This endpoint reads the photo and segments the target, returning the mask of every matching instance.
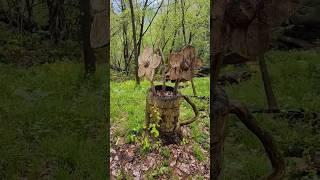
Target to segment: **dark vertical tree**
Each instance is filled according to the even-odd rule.
[[[173,33],[173,38],[170,50],[169,52],[171,53],[173,50],[175,43],[176,37],[178,32],[178,28],[175,28],[174,35]],[[174,5],[174,14],[175,16],[177,12],[176,11],[176,7],[178,2],[176,1],[178,0],[175,0]]]
[[[49,13],[49,19],[48,21],[51,38],[55,43],[57,43],[61,40],[65,38],[66,32],[65,12],[64,9],[64,0],[47,0],[47,4]],[[79,2],[82,3],[82,1]]]
[[[264,55],[261,55],[259,58],[259,65],[262,77],[264,88],[267,99],[268,107],[268,111],[274,111],[278,110],[278,107],[276,99],[272,89],[270,77],[267,66],[265,60]]]
[[[137,49],[138,53],[138,55],[140,55],[140,51],[142,42],[142,40],[144,29],[145,20],[146,10],[148,6],[148,0],[145,0],[142,11],[142,15],[141,19],[140,28],[139,37]]]
[[[81,31],[82,45],[84,58],[85,72],[85,76],[95,73],[96,67],[96,60],[93,49],[91,47],[90,41],[90,37],[92,18],[90,12],[90,0],[80,0],[80,21]]]
[[[184,40],[184,44],[187,44],[187,41],[185,27],[185,11],[184,4],[184,0],[181,0],[181,9],[182,17],[181,21],[183,36]]]
[[[34,0],[25,0],[25,3],[27,15],[27,22],[31,24],[33,23],[33,12]]]
[[[135,73],[136,85],[140,85],[140,79],[138,75],[138,67],[139,69],[138,62],[138,57],[139,55],[137,47],[136,33],[135,16],[133,5],[133,4],[132,0],[129,0],[131,14],[131,18],[132,28],[133,34],[132,32],[134,47],[134,55],[135,69]]]
[[[128,24],[125,16],[123,21],[124,21],[122,25],[123,41],[123,55],[125,67],[125,71],[128,76],[129,74],[129,66],[130,68],[129,60],[130,56],[129,55],[129,50],[128,33]],[[123,14],[126,10],[127,9],[126,4],[124,0],[121,0],[121,10]]]

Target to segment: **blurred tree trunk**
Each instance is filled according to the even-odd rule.
[[[185,46],[187,43],[187,41],[185,29],[185,13],[184,4],[184,0],[181,0],[181,5],[182,17],[181,21],[182,25],[182,29],[184,41]]]
[[[178,28],[176,26],[173,36],[173,38],[170,50],[169,52],[171,53],[173,50],[175,43],[176,36],[178,32]],[[175,0],[174,5],[174,14],[176,17],[176,12],[177,0]]]
[[[136,34],[135,17],[133,6],[133,4],[132,0],[129,0],[131,15],[132,30],[133,32],[132,37],[133,35],[134,51],[134,55],[135,69],[135,73],[136,85],[140,86],[140,79],[138,75],[138,52],[137,45]]]
[[[49,22],[48,20],[50,35],[51,33],[51,39],[54,40],[54,43],[58,43],[61,40],[65,38],[66,30],[65,14],[64,9],[64,0],[47,0],[47,3],[49,15]],[[80,4],[84,2],[80,1]]]
[[[140,27],[139,37],[137,49],[138,53],[138,57],[140,54],[140,52],[142,41],[144,29],[145,16],[147,7],[148,5],[148,0],[145,0],[144,6],[143,7],[141,20]]]
[[[223,58],[225,42],[224,40],[225,34],[225,13],[226,1],[222,0],[211,0],[210,3],[211,8],[210,15],[210,29],[211,33],[210,38],[210,71],[210,96],[212,97],[210,101],[210,154],[212,158],[210,168],[210,177],[216,180],[220,180],[222,176],[223,155],[224,133],[226,121],[228,114],[228,110],[229,102],[226,94],[222,91],[218,93],[219,89],[217,87],[220,70],[223,62]]]
[[[259,58],[259,65],[262,77],[264,88],[267,99],[268,107],[268,111],[273,111],[278,110],[278,107],[277,102],[272,89],[270,77],[265,60],[264,55],[261,55]]]
[[[128,34],[128,25],[126,20],[124,20],[122,25],[123,37],[123,54],[125,67],[124,68],[127,75],[128,77],[129,73],[129,51]],[[124,1],[125,0],[121,0],[121,7],[122,13],[124,13],[126,9],[126,5]]]
[[[81,33],[83,50],[84,58],[85,72],[85,76],[87,76],[91,74],[94,74],[96,69],[96,60],[93,49],[91,47],[90,41],[90,37],[92,18],[90,12],[90,0],[80,0],[80,17]]]
[[[32,23],[33,23],[33,10],[34,0],[25,0],[25,4],[27,13],[27,22]]]

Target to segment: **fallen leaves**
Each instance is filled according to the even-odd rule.
[[[141,148],[139,144],[125,144],[117,145],[113,142],[111,146],[110,152],[111,156],[110,160],[111,166],[110,165],[111,170],[112,180],[123,175],[123,174],[134,179],[147,179],[151,176],[158,179],[166,179],[176,177],[179,179],[184,179],[190,177],[195,177],[200,176],[205,179],[209,179],[209,158],[203,161],[199,161],[195,158],[193,150],[192,138],[189,143],[183,145],[171,144],[166,146],[165,149],[170,152],[170,156],[164,156],[162,152],[161,148],[152,151],[146,154],[142,154],[140,150]],[[184,129],[186,135],[190,135],[190,129]],[[209,157],[209,153],[205,150],[202,151]]]

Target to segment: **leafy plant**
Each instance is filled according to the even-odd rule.
[[[143,152],[148,152],[151,148],[150,141],[149,143],[149,139],[146,135],[143,139],[142,144],[142,148]]]
[[[168,147],[164,147],[160,149],[160,152],[163,157],[168,158],[171,156],[171,152],[169,148]]]
[[[151,107],[150,120],[151,121],[148,128],[148,129],[150,132],[154,137],[158,137],[159,136],[159,132],[157,128],[161,127],[160,126],[159,123],[161,119],[160,115],[159,108],[155,106],[153,106]]]

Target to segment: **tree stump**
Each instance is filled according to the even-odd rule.
[[[160,137],[164,142],[166,144],[178,143],[182,140],[181,130],[181,126],[187,125],[193,122],[198,118],[199,114],[197,109],[194,103],[187,97],[178,92],[175,93],[173,87],[167,86],[164,89],[162,85],[159,85],[149,89],[146,99],[146,124],[148,128],[151,120],[151,107],[155,107],[158,109],[160,116],[159,126],[158,129]],[[180,110],[181,100],[185,99],[191,106],[195,114],[193,118],[183,121],[179,121]]]

